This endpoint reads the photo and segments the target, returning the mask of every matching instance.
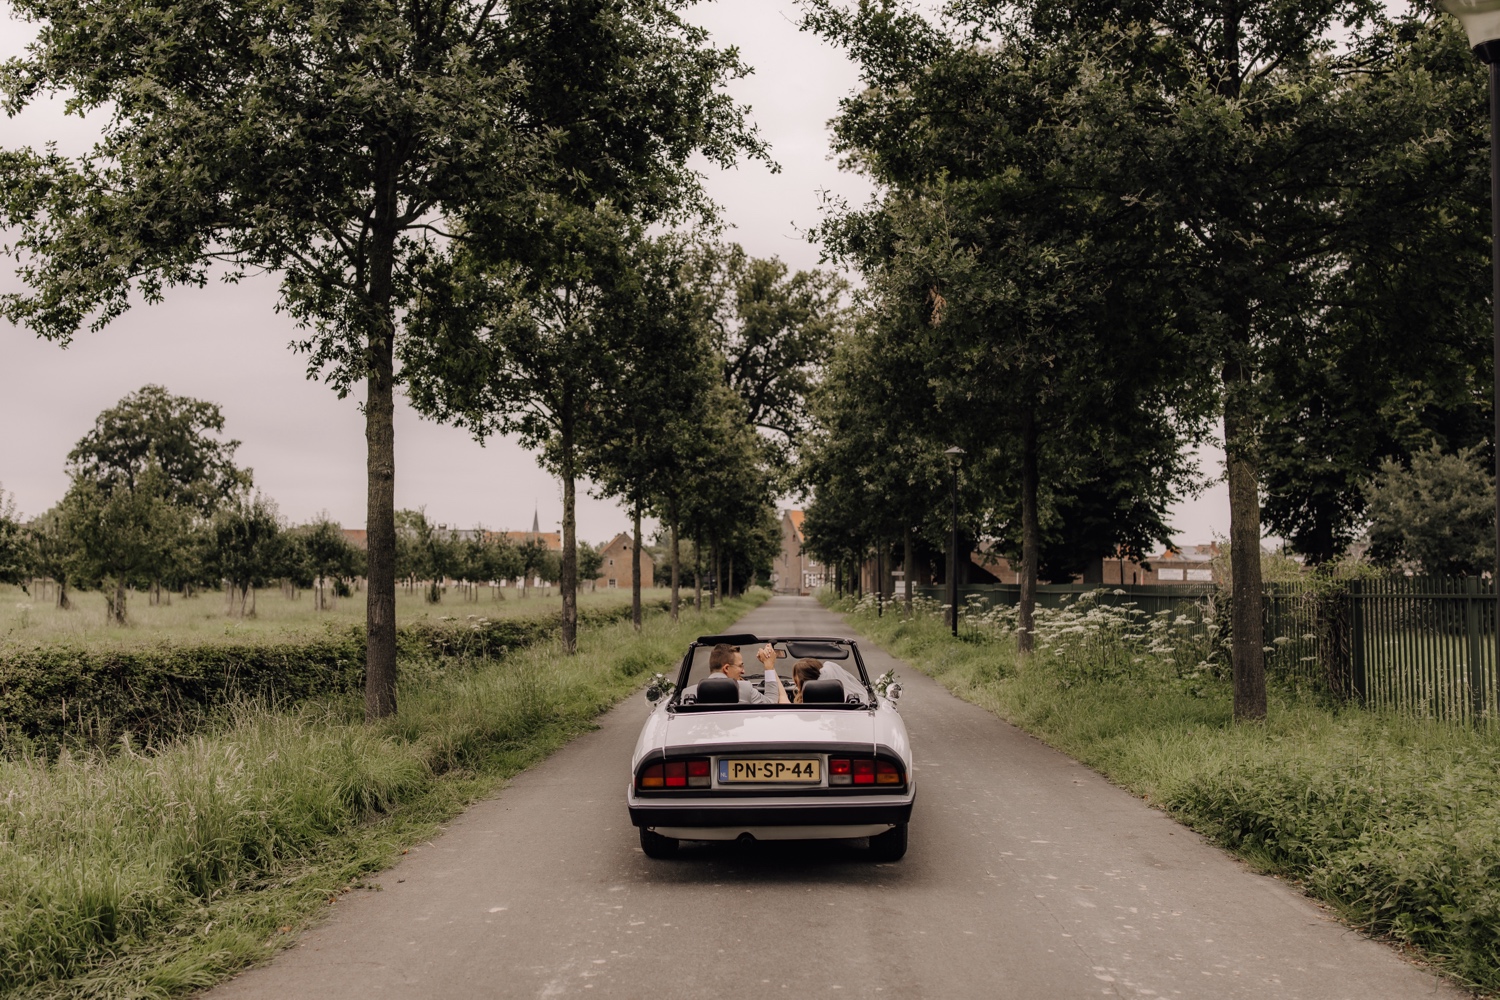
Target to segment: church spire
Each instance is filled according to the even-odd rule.
[[[533,525],[531,531],[533,538],[538,538],[540,534],[539,525],[539,512],[534,508],[534,514]]]

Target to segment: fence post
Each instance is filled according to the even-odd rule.
[[[1361,705],[1367,705],[1367,690],[1365,653],[1364,582],[1356,579],[1349,582],[1346,600],[1349,602],[1349,620],[1351,677],[1352,693]]]
[[[1482,582],[1476,577],[1466,577],[1466,630],[1468,634],[1468,661],[1469,710],[1472,716],[1472,722],[1477,725],[1482,723],[1485,704],[1484,697],[1484,647],[1480,595]]]

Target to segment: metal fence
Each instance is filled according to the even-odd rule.
[[[1472,578],[1408,578],[1342,581],[1312,580],[1267,585],[1263,597],[1267,674],[1281,683],[1323,691],[1343,699],[1357,700],[1371,708],[1414,717],[1500,726],[1500,679],[1496,667],[1496,598],[1493,583]],[[1135,607],[1149,616],[1168,610],[1197,624],[1206,636],[1209,629],[1205,613],[1211,599],[1218,602],[1223,625],[1226,599],[1211,586],[1108,586],[1084,585],[1039,585],[1036,601],[1043,608],[1058,608],[1089,592],[1098,603]],[[1013,605],[1019,602],[1020,586],[991,584],[960,587],[960,604]],[[930,600],[944,601],[947,593],[941,587],[917,587],[914,592]]]

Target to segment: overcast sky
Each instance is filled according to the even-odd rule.
[[[228,435],[243,442],[237,457],[254,470],[256,483],[296,522],[324,511],[347,526],[362,525],[365,511],[364,426],[354,398],[340,400],[328,386],[306,379],[303,359],[287,348],[296,331],[288,319],[275,313],[276,281],[263,276],[232,286],[172,290],[160,306],[139,305],[99,334],[81,333],[66,351],[0,320],[0,481],[25,515],[37,514],[56,502],[66,489],[65,455],[102,410],[148,382],[222,405]],[[840,172],[828,156],[827,122],[858,81],[853,67],[841,54],[795,28],[796,9],[789,0],[720,0],[697,7],[692,16],[712,31],[718,44],[734,44],[757,73],[733,86],[734,97],[749,105],[782,170],[774,175],[757,163],[729,171],[709,170],[707,186],[734,228],[729,235],[757,257],[779,256],[795,269],[818,266],[818,251],[800,233],[819,220],[819,191],[827,190],[859,203],[871,193],[864,179]],[[537,509],[545,531],[561,523],[560,486],[517,444],[499,439],[482,448],[462,432],[425,421],[398,401],[396,506],[425,507],[431,520],[452,525],[526,529]],[[56,141],[64,153],[83,152],[97,131],[94,123],[64,116],[55,104],[34,106],[17,118],[0,121],[0,146],[10,148]],[[1227,491],[1221,485],[1173,510],[1179,542],[1205,542],[1228,529]],[[579,537],[598,542],[629,526],[617,505],[579,493]],[[20,52],[33,35],[30,27],[11,18],[9,5],[0,0],[0,59]],[[19,284],[8,261],[0,265],[0,290],[14,290]],[[1204,457],[1217,474],[1218,454]]]

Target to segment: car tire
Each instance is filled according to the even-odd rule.
[[[655,859],[664,859],[673,857],[677,851],[679,843],[677,839],[660,835],[642,826],[639,830],[641,848],[648,857]]]
[[[908,824],[902,822],[885,833],[868,838],[871,857],[875,862],[893,862],[901,859],[907,851],[908,839]]]

